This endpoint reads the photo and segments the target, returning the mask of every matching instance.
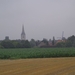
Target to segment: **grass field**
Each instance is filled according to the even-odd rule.
[[[67,58],[44,58],[30,59],[24,59],[10,60],[0,60],[0,75],[75,75],[75,57],[69,57]]]
[[[23,48],[21,49],[0,49],[0,59],[18,59],[22,58],[20,59],[29,58],[44,58],[57,57],[75,57],[75,48],[25,48],[27,49]]]

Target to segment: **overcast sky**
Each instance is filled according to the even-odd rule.
[[[13,39],[20,39],[21,37],[22,28],[22,24],[24,24],[25,31],[26,35],[26,39],[30,40],[30,39],[34,38],[36,40],[42,40],[43,38],[50,39],[51,37],[51,40],[54,35],[57,40],[58,37],[62,37],[62,31],[64,31],[64,37],[66,37],[66,38],[72,35],[75,35],[75,0],[0,0],[0,40],[2,40],[6,37],[4,36],[10,36],[8,37],[12,40]]]

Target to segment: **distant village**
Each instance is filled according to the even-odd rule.
[[[44,48],[59,47],[75,47],[75,36],[74,35],[70,36],[67,40],[64,36],[63,38],[64,32],[62,32],[62,36],[61,39],[56,40],[54,36],[53,35],[53,39],[51,40],[52,39],[48,40],[44,38],[43,40],[39,40],[35,41],[34,39],[29,40],[31,41],[26,40],[26,35],[24,29],[24,24],[22,27],[21,40],[20,39],[18,40],[11,40],[10,41],[9,36],[6,36],[4,40],[0,41],[0,48],[30,48],[35,47],[33,48],[37,47]]]

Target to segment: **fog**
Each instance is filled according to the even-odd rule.
[[[22,25],[23,23],[24,25],[24,27],[26,35],[26,39],[31,40],[29,39],[41,40],[44,38],[49,39],[51,38],[51,40],[54,35],[56,40],[58,37],[62,37],[62,33],[64,30],[64,37],[66,37],[66,38],[72,35],[75,35],[75,0],[0,0],[0,40],[2,40],[6,37],[4,36],[9,36],[9,37],[11,40],[16,39],[21,39]]]

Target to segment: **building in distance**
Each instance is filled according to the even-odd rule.
[[[22,31],[21,36],[21,40],[26,40],[26,35],[24,29],[24,25],[22,25]]]

